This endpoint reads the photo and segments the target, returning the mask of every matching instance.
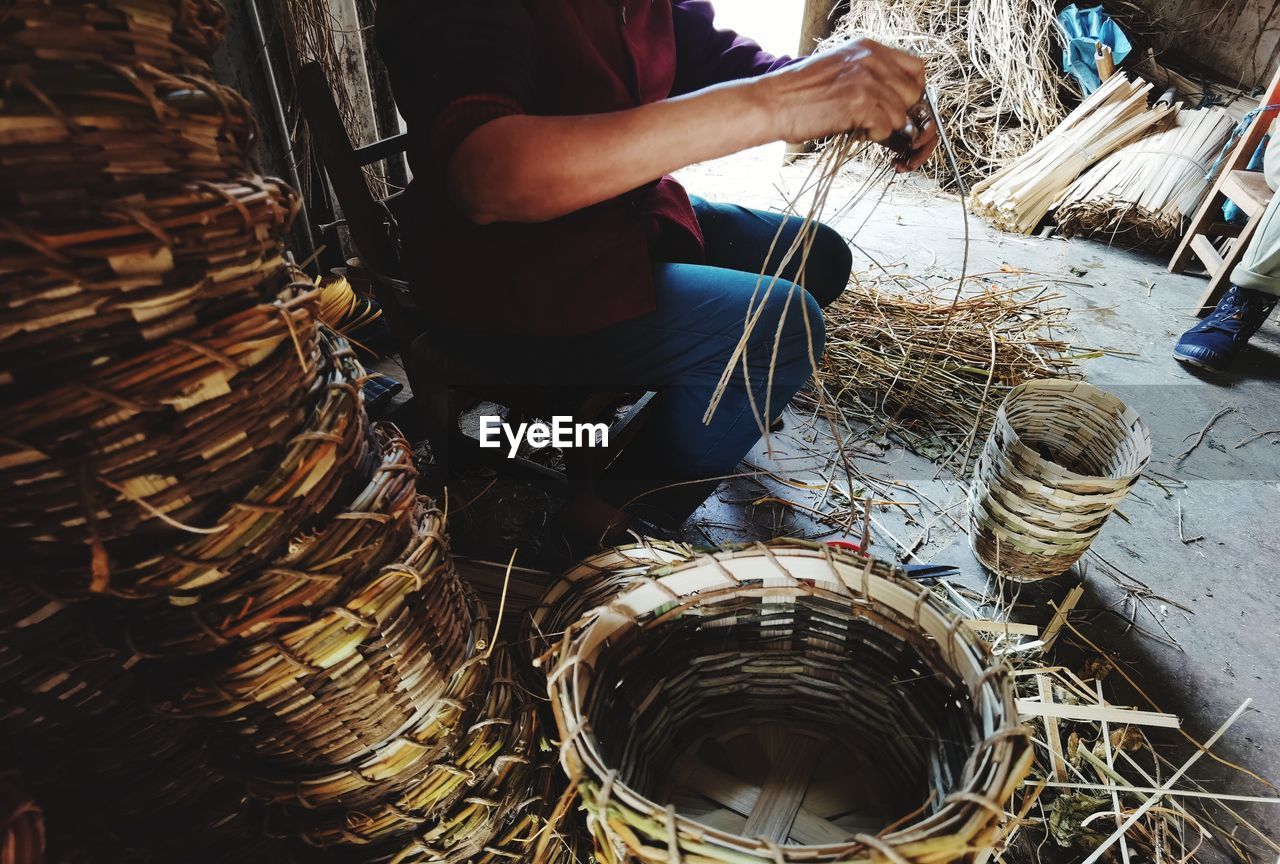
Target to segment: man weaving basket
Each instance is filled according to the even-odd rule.
[[[376,36],[411,135],[410,224],[402,223],[406,261],[419,302],[436,319],[476,346],[501,343],[531,382],[658,389],[652,416],[606,474],[597,497],[569,503],[565,527],[598,539],[606,526],[625,527],[628,517],[641,511],[679,525],[761,437],[748,386],[761,410],[772,365],[772,405],[785,405],[808,377],[823,348],[822,309],[843,291],[852,268],[849,247],[835,231],[822,226],[805,264],[802,290],[783,282],[774,288],[746,350],[747,376],[739,367],[709,425],[701,420],[742,334],[760,271],[773,272],[802,220],[692,198],[667,174],[679,168],[774,141],[802,141],[857,128],[875,142],[912,127],[908,115],[924,94],[924,66],[916,57],[863,39],[800,61],[768,55],[754,42],[713,26],[713,8],[704,0],[379,0]],[[898,160],[899,171],[915,170],[937,147],[936,129],[923,123]],[[786,223],[774,260],[766,262],[777,229]],[[797,279],[797,259],[782,271],[782,280]]]

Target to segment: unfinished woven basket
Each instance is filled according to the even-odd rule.
[[[99,592],[136,597],[140,588],[111,580],[113,561],[136,562],[202,532],[215,539],[223,534],[217,520],[238,495],[281,459],[279,449],[295,435],[315,398],[320,359],[312,296],[256,306],[182,337],[174,337],[145,353],[8,408],[5,436],[0,439],[0,481],[10,492],[0,500],[0,532],[18,559],[12,563],[51,592],[68,596]]]
[[[10,400],[31,392],[42,392],[183,333],[275,298],[286,273],[281,246],[300,204],[297,196],[278,180],[247,176],[232,182],[194,184],[174,194],[99,205],[71,202],[57,208],[57,218],[38,214],[26,219],[0,219],[0,398]]]
[[[778,544],[696,558],[652,574],[573,627],[554,652],[547,684],[562,744],[562,764],[578,791],[599,862],[691,862],[743,864],[930,862],[937,863],[985,861],[1006,830],[1005,805],[1028,771],[1032,754],[1016,711],[1011,677],[974,630],[941,606],[929,592],[888,565],[810,545]]]
[[[996,573],[1015,580],[1030,581],[1055,577],[1067,571],[1092,544],[1108,518],[1139,480],[1151,456],[1151,436],[1136,412],[1112,395],[1082,382],[1049,380],[1026,383],[1013,390],[1002,405],[975,471],[969,494],[971,544],[982,563]]]
[[[611,548],[585,559],[565,572],[546,591],[529,613],[528,632],[523,639],[529,661],[541,656],[559,643],[566,630],[596,608],[605,605],[638,579],[647,576],[655,567],[687,561],[695,555],[692,546],[645,538],[642,543]]]
[[[43,864],[45,848],[44,822],[41,809],[24,789],[16,772],[0,772],[0,864]]]

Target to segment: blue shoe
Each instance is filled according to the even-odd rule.
[[[1173,349],[1173,356],[1179,361],[1215,372],[1220,372],[1227,366],[1262,325],[1280,300],[1277,296],[1234,286],[1221,299],[1213,312],[1183,334]]]

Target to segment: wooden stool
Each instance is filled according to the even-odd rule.
[[[1262,173],[1246,169],[1280,110],[1272,106],[1280,105],[1280,68],[1278,68],[1258,113],[1228,159],[1210,193],[1206,198],[1180,244],[1169,266],[1171,273],[1183,273],[1195,257],[1203,262],[1211,281],[1197,304],[1197,314],[1202,316],[1211,311],[1230,286],[1232,273],[1242,259],[1273,196]],[[1222,209],[1227,199],[1235,202],[1249,219],[1244,227],[1225,222],[1222,218]],[[1225,248],[1221,252],[1214,241],[1226,239]]]

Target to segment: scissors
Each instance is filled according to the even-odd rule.
[[[908,577],[914,581],[930,582],[945,578],[958,578],[961,574],[960,568],[952,565],[934,564],[909,564],[902,565]],[[861,545],[846,541],[828,541],[826,545],[864,557],[868,557]]]

